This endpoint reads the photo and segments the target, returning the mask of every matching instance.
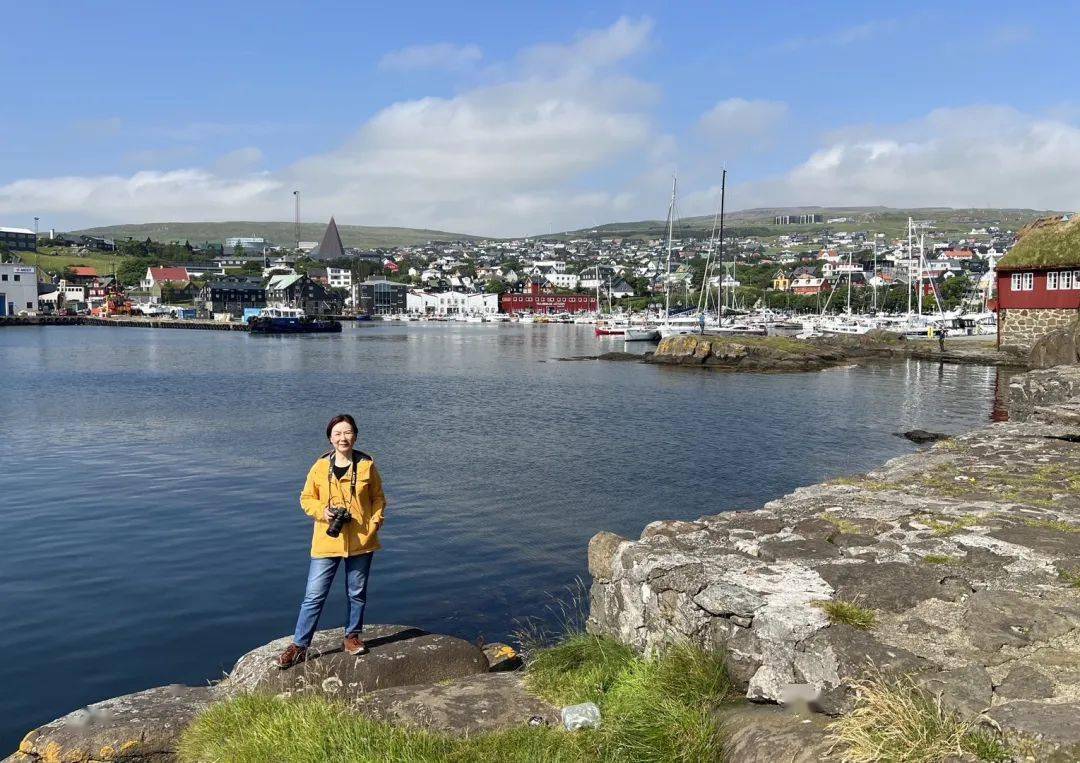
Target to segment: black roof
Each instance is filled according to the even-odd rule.
[[[317,248],[311,255],[319,259],[334,259],[344,257],[345,253],[338,229],[334,218],[332,216],[323,237]]]

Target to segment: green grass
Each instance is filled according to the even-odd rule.
[[[1069,587],[1080,590],[1080,567],[1069,570],[1065,570],[1060,573],[1061,578]]]
[[[876,614],[871,610],[860,606],[853,602],[833,599],[814,602],[814,605],[823,610],[828,617],[831,623],[841,623],[860,629],[867,630],[873,628],[876,623]]]
[[[844,518],[834,516],[828,513],[821,513],[819,518],[833,525],[840,533],[851,534],[859,534],[863,531],[860,526]]]
[[[949,564],[956,564],[958,560],[946,555],[933,554],[929,554],[922,557],[922,561],[931,564],[938,564],[942,565]]]
[[[1031,229],[1022,236],[1008,254],[999,261],[998,266],[1006,268],[1067,266],[1075,264],[1080,256],[1080,223],[1075,217],[1067,223],[1057,223]]]
[[[1062,532],[1076,533],[1080,533],[1080,525],[1073,524],[1062,520],[1040,520],[1030,519],[1025,521],[1024,524],[1030,527],[1046,529]]]
[[[970,753],[980,760],[1001,763],[1012,759],[1011,751],[1001,739],[992,733],[976,729],[975,722],[965,722],[944,710],[936,699],[921,690],[908,678],[892,681],[877,674],[855,684],[856,702],[854,710],[830,724],[830,734],[834,743],[833,749],[844,763],[872,763],[878,761],[889,761],[893,763],[936,763],[944,759]]]
[[[66,266],[81,266],[94,267],[101,276],[111,275],[115,266],[119,264],[121,257],[100,253],[81,257],[70,254],[70,249],[62,248],[50,250],[36,254],[32,253],[19,253],[24,262],[29,265],[36,265],[44,271],[60,274]]]
[[[642,659],[611,640],[580,634],[538,654],[527,669],[526,682],[533,691],[557,705],[595,700],[602,709],[601,728],[569,733],[558,728],[526,727],[464,738],[392,726],[353,714],[343,705],[317,697],[278,699],[263,695],[245,696],[211,706],[184,732],[179,748],[180,759],[189,763],[249,763],[284,760],[311,763],[356,761],[423,762],[535,761],[616,763],[719,760],[723,743],[719,710],[736,696],[720,655],[685,646],[672,647],[655,659]]]

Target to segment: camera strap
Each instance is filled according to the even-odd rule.
[[[325,455],[328,461],[327,484],[327,509],[331,508],[331,487],[333,476],[334,458],[335,452],[332,450]],[[355,450],[351,450],[350,457],[352,470],[350,482],[350,489],[351,497],[355,500],[356,492],[357,473],[358,469],[357,466],[358,462]]]

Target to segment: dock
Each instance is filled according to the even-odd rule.
[[[123,327],[232,331],[249,331],[249,326],[241,322],[230,322],[190,319],[123,317],[115,318],[103,318],[88,316],[9,316],[0,318],[0,327],[7,326],[77,325]]]

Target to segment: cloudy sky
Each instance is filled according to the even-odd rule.
[[[1080,2],[683,3],[651,2],[436,3],[208,2],[1,2],[6,30],[0,50],[0,224],[64,229],[123,222],[292,219],[293,190],[299,190],[304,220],[421,227],[493,235],[522,235],[664,216],[673,173],[678,173],[682,214],[708,214],[716,207],[721,169],[729,169],[729,208],[801,204],[1004,206],[1080,209],[1080,105],[1075,86],[1080,56],[1073,38],[1080,23]]]

